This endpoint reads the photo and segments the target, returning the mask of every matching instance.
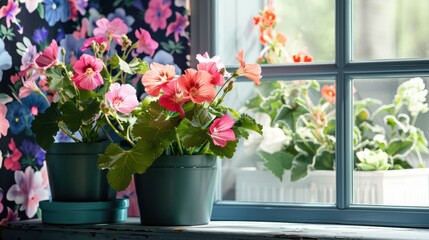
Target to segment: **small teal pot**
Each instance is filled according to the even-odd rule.
[[[46,160],[52,198],[53,201],[74,202],[83,202],[110,201],[114,200],[116,196],[116,191],[108,184],[106,176],[107,171],[98,169],[97,164],[98,157],[104,152],[109,143],[54,143],[47,151]]]
[[[135,174],[134,178],[140,214],[141,225],[167,226],[203,225],[209,223],[211,216],[214,197],[214,191],[216,179],[216,156],[204,155],[186,155],[184,156],[162,156],[155,160],[154,164],[143,174]]]

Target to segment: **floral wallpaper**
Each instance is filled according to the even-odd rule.
[[[45,111],[48,105],[42,95],[34,93],[32,89],[47,91],[45,85],[46,79],[39,77],[35,79],[25,79],[25,71],[29,70],[40,52],[50,44],[52,39],[56,39],[66,51],[65,60],[73,63],[84,52],[80,49],[86,37],[92,37],[96,20],[104,16],[111,21],[116,18],[122,19],[128,26],[128,36],[133,40],[143,38],[141,28],[149,31],[152,39],[159,43],[158,48],[152,51],[137,51],[133,53],[149,63],[154,62],[175,65],[177,75],[188,66],[190,48],[189,37],[189,13],[186,7],[186,0],[114,0],[110,1],[92,0],[0,0],[0,224],[12,221],[40,217],[39,201],[48,200],[50,195],[47,171],[44,163],[45,151],[36,144],[30,127],[35,115]],[[138,216],[138,209],[133,184],[126,190],[117,196],[130,198],[129,216]],[[139,90],[139,94],[145,93],[138,77],[130,80]]]

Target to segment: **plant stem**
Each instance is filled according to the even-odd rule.
[[[184,155],[183,152],[183,150],[181,142],[178,134],[176,134],[176,138],[179,151],[180,155]]]
[[[216,99],[225,86],[228,84],[235,75],[235,73],[233,73],[225,82],[221,87],[217,93],[216,94],[213,100],[209,105],[207,108],[210,108],[213,103],[213,101],[214,103]]]
[[[80,142],[82,141],[77,138],[72,134],[61,124],[57,125],[59,126],[60,130],[62,130],[65,134],[71,138],[76,142]]]
[[[126,136],[119,132],[113,125],[107,116],[105,116],[107,122],[111,129],[119,136],[123,139],[127,141],[129,143],[134,147],[135,145],[135,143]]]

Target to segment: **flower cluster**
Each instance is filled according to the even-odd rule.
[[[130,62],[126,62],[130,54],[136,56],[142,53],[153,54],[158,45],[143,28],[135,31],[136,43],[132,43],[127,37],[128,27],[121,19],[116,18],[111,21],[103,18],[96,21],[97,26],[94,30],[94,36],[85,40],[81,47],[82,55],[78,58],[70,58],[72,65],[68,65],[59,58],[65,58],[66,54],[58,45],[55,40],[33,59],[35,60],[20,72],[24,79],[23,85],[19,90],[19,98],[23,99],[34,93],[41,95],[49,106],[39,114],[37,112],[31,128],[36,135],[36,139],[40,146],[46,149],[54,142],[54,137],[60,129],[60,134],[65,134],[77,142],[97,142],[112,139],[118,135],[125,139],[129,138],[120,131],[131,126],[130,119],[134,116],[130,113],[139,105],[135,88],[127,82],[127,77],[137,74],[143,74],[147,69],[147,64],[137,57],[133,57]],[[122,51],[122,57],[113,52],[118,45]]]
[[[287,38],[282,32],[277,32],[276,28],[279,21],[276,11],[273,4],[272,0],[270,0],[268,6],[261,10],[259,15],[253,17],[253,24],[259,28],[259,41],[264,47],[260,53],[258,59],[258,63],[269,63],[273,64],[280,63],[288,63],[311,62],[313,61],[313,57],[306,52],[305,50],[301,50],[291,54],[287,52],[286,46],[287,42]]]
[[[309,170],[333,170],[335,166],[335,146],[336,142],[335,133],[335,85],[326,85],[322,87],[315,81],[295,81],[289,82],[279,81],[270,84],[268,94],[260,93],[247,103],[247,108],[255,113],[255,120],[264,124],[264,134],[260,137],[253,137],[248,139],[245,144],[256,150],[264,160],[264,166],[281,180],[285,170],[291,170],[291,180],[295,181],[306,176]],[[400,84],[391,104],[383,104],[380,100],[368,98],[354,100],[354,111],[353,142],[355,161],[355,170],[369,171],[402,169],[425,166],[421,154],[429,154],[428,143],[423,130],[415,126],[419,114],[426,113],[429,109],[426,100],[427,92],[422,78],[413,78]],[[417,158],[418,163],[409,162],[413,157]]]
[[[258,64],[249,64],[245,62],[243,50],[236,55],[241,66],[232,73],[228,73],[217,56],[210,58],[208,54],[197,55],[198,64],[196,69],[190,67],[181,76],[175,76],[174,66],[155,63],[150,64],[150,68],[143,76],[141,81],[148,95],[142,101],[140,112],[131,132],[134,140],[129,142],[131,148],[124,148],[117,144],[111,144],[99,160],[99,167],[109,169],[108,178],[110,185],[119,190],[125,189],[131,180],[132,173],[144,173],[149,166],[162,154],[169,155],[212,155],[231,158],[235,152],[238,141],[241,137],[247,138],[250,130],[260,134],[262,129],[251,117],[245,114],[240,115],[236,110],[222,106],[225,96],[234,88],[234,78],[242,76],[251,79],[256,85],[260,85],[261,69]]]

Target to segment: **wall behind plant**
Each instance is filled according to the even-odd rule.
[[[159,47],[153,56],[143,55],[139,56],[149,63],[155,61],[159,63],[175,65],[177,75],[187,68],[190,50],[189,33],[189,12],[186,7],[186,0],[115,0],[111,1],[91,0],[39,0],[33,1],[1,0],[0,5],[0,162],[0,224],[5,222],[41,216],[38,210],[39,201],[49,197],[46,171],[43,164],[45,153],[34,141],[34,135],[30,129],[31,123],[35,115],[44,111],[48,106],[40,96],[34,93],[23,99],[17,98],[22,81],[18,73],[29,66],[37,54],[50,44],[52,39],[56,39],[67,52],[66,61],[79,57],[82,53],[79,49],[85,38],[91,37],[97,19],[105,17],[111,20],[117,17],[121,18],[129,27],[128,38],[135,40],[134,31],[139,28],[149,31],[153,39],[160,43]],[[131,205],[129,212],[132,216],[138,214],[133,186],[118,195],[122,197],[130,197]],[[144,91],[138,78],[129,80],[138,87],[140,95]]]

